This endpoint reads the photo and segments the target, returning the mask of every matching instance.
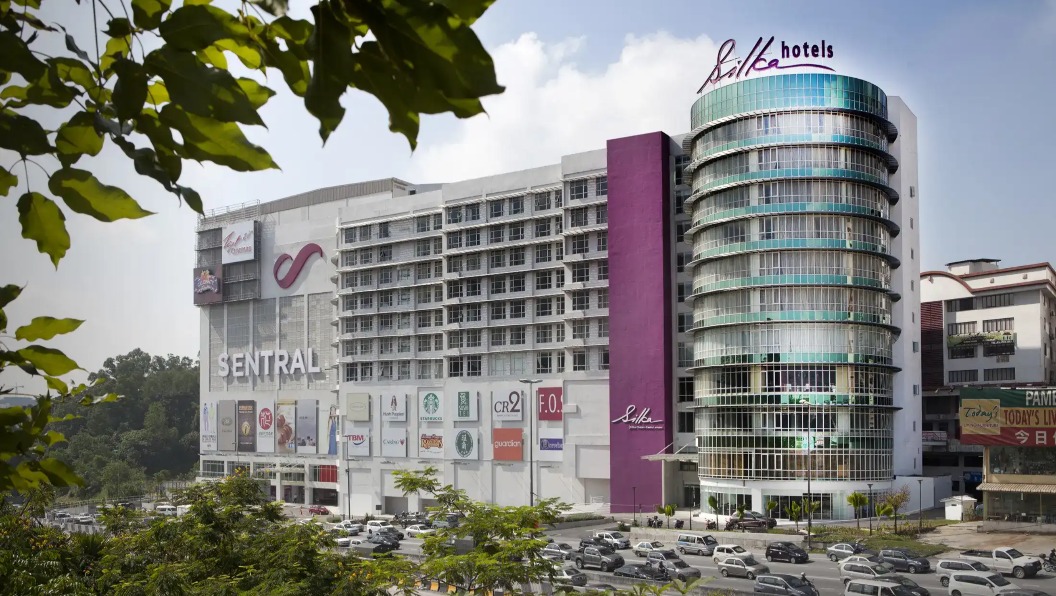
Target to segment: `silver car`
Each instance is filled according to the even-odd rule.
[[[853,579],[866,579],[873,580],[881,577],[895,575],[892,571],[885,566],[873,563],[858,562],[853,561],[842,563],[839,568],[840,572],[840,577],[844,584]]]
[[[981,562],[969,560],[944,559],[937,562],[935,569],[941,585],[948,588],[950,577],[954,572],[973,571],[979,571],[983,572],[990,571],[989,567]]]
[[[758,575],[767,574],[771,571],[768,566],[755,560],[754,557],[749,556],[744,558],[730,557],[718,563],[718,570],[723,577],[743,577],[753,581]]]
[[[855,544],[849,543],[838,543],[831,546],[826,549],[826,555],[832,562],[837,562],[856,554],[862,553],[861,547]]]

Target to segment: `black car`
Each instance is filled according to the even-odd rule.
[[[768,522],[764,519],[760,519],[753,517],[751,517],[746,514],[743,519],[739,519],[736,517],[730,517],[726,524],[725,530],[745,530],[749,529],[756,530],[763,530],[768,529]]]
[[[786,561],[794,563],[804,563],[809,560],[809,556],[807,552],[796,544],[789,542],[776,542],[768,545],[765,552],[765,557],[767,561]]]
[[[375,530],[374,534],[380,534],[385,535],[396,541],[404,540],[405,536],[404,533],[399,531],[394,527],[388,526],[390,527],[382,527],[376,530]]]
[[[399,542],[393,539],[385,533],[376,532],[365,540],[366,542],[375,545],[375,552],[388,552],[396,550],[400,547]]]
[[[583,548],[588,547],[609,547],[610,545],[602,540],[592,537],[587,537],[580,540],[577,550],[582,551]]]
[[[879,554],[880,558],[887,564],[891,566],[897,571],[907,571],[913,574],[930,570],[930,563],[927,559],[912,551],[904,548],[896,548],[894,549],[882,549]]]
[[[664,582],[668,581],[668,577],[665,572],[651,566],[635,564],[630,564],[618,568],[612,573],[616,576],[651,581]]]

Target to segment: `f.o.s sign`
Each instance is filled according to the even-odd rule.
[[[501,393],[495,394],[492,405],[493,415],[493,419],[497,421],[523,421],[523,417],[524,401],[519,391],[513,391],[504,397]]]

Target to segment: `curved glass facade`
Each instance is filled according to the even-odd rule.
[[[892,326],[891,270],[900,264],[891,255],[891,240],[900,230],[891,219],[891,207],[899,198],[888,182],[899,164],[887,151],[898,133],[887,118],[887,96],[867,81],[831,74],[790,74],[740,81],[715,90],[699,98],[692,108],[691,161],[687,169],[693,191],[686,203],[691,215],[695,395],[699,473],[703,482],[804,480],[829,481],[863,482],[889,480],[893,474],[893,346],[900,330]]]

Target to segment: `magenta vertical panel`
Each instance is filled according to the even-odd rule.
[[[642,460],[642,456],[663,452],[671,442],[672,430],[672,302],[670,249],[669,150],[671,139],[663,133],[658,132],[607,141],[610,296],[610,483],[612,512],[632,512],[636,501],[646,513],[662,502],[662,463]]]

